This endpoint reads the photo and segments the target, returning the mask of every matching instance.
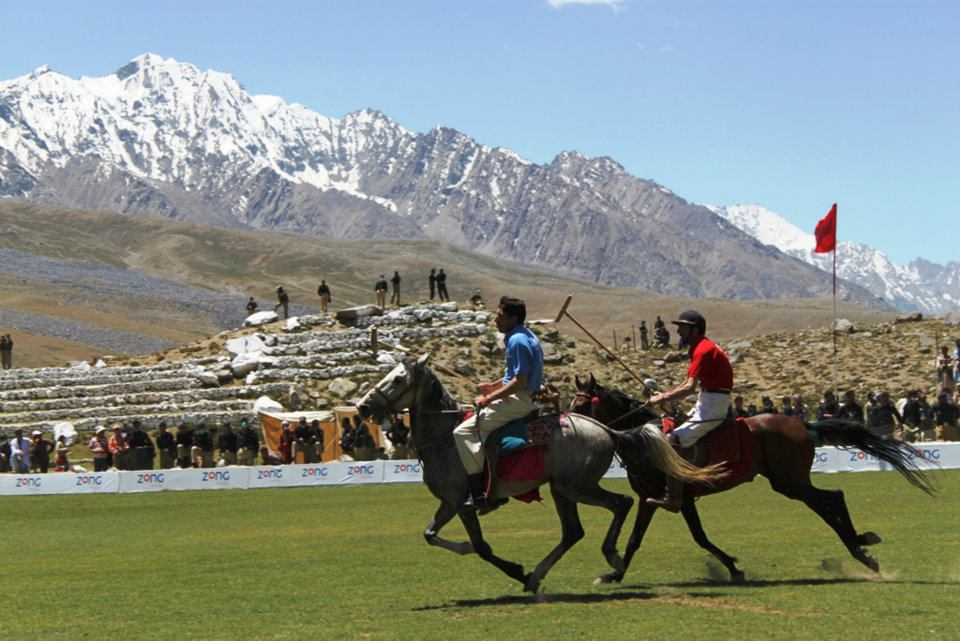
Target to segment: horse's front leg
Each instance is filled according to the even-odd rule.
[[[560,542],[536,567],[529,575],[524,590],[535,593],[539,590],[540,582],[557,561],[574,545],[584,537],[584,530],[579,517],[577,503],[563,494],[563,490],[551,483],[551,491],[562,528],[562,537]]]
[[[687,490],[684,495],[681,511],[691,534],[698,545],[709,552],[725,566],[730,574],[730,580],[734,583],[742,583],[746,580],[744,573],[736,567],[736,558],[730,556],[712,543],[707,536],[702,526],[695,502],[691,494]]]
[[[524,573],[522,565],[510,562],[495,555],[488,543],[484,540],[478,516],[475,511],[461,511],[459,516],[469,536],[474,552],[484,560],[492,564],[510,577],[516,580],[526,587],[528,577]]]
[[[423,534],[425,539],[428,544],[440,547],[451,551],[457,554],[462,555],[470,554],[474,552],[473,547],[469,541],[455,542],[444,539],[438,536],[439,531],[457,514],[456,508],[445,502],[442,501],[433,518],[426,528]]]
[[[639,548],[657,507],[640,500],[638,504],[638,510],[633,528],[626,547],[623,558],[623,570],[612,572],[599,576],[594,583],[606,583],[621,582],[629,566],[635,553]],[[646,495],[640,493],[641,500]]]

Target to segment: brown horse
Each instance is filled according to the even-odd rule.
[[[823,490],[812,485],[810,474],[817,444],[832,445],[844,448],[857,448],[890,464],[912,484],[930,495],[935,490],[916,464],[913,449],[907,444],[874,436],[859,423],[844,419],[828,419],[810,424],[798,418],[780,415],[763,414],[746,419],[752,444],[753,458],[751,470],[737,484],[751,480],[758,474],[767,477],[773,490],[791,499],[801,501],[823,519],[837,534],[852,556],[872,570],[879,571],[878,559],[867,554],[863,548],[880,542],[880,537],[872,532],[857,533],[853,525],[841,490]],[[644,403],[615,390],[604,388],[591,376],[588,382],[576,381],[578,391],[569,410],[590,416],[612,428],[620,430],[658,421],[657,415]],[[736,567],[736,560],[711,543],[701,525],[693,494],[685,487],[681,512],[695,541],[719,560],[728,569],[732,582],[742,582],[745,574]],[[629,483],[641,498],[663,496],[666,477],[649,465],[634,464],[627,466]],[[625,551],[624,564],[627,568],[639,546],[657,508],[641,500],[635,524]],[[616,571],[598,577],[598,583],[619,582],[625,573]],[[719,491],[731,489],[736,485],[724,485]],[[709,488],[700,495],[713,493]]]

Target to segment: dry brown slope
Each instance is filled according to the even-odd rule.
[[[410,240],[351,240],[318,238],[286,233],[222,229],[175,222],[154,217],[48,208],[32,204],[0,202],[0,245],[45,256],[99,261],[221,291],[235,292],[238,296],[253,295],[270,302],[276,284],[285,284],[294,302],[315,304],[318,279],[326,278],[334,293],[334,308],[373,302],[372,284],[378,274],[400,270],[406,299],[426,299],[428,269],[443,266],[450,275],[450,292],[454,299],[466,300],[477,288],[491,301],[506,293],[526,299],[532,318],[553,317],[568,294],[575,298],[569,312],[603,340],[612,342],[612,331],[623,336],[644,317],[650,324],[657,313],[667,318],[693,305],[710,318],[712,334],[720,338],[748,336],[779,330],[792,331],[828,325],[831,317],[830,300],[777,300],[747,301],[667,298],[638,290],[606,287],[468,252],[438,241]],[[890,314],[841,303],[841,316],[857,321],[879,321],[891,318]],[[193,318],[164,319],[165,328],[175,326],[185,335],[195,335],[201,328]],[[157,332],[149,323],[141,323],[141,332]],[[564,330],[579,334],[573,326],[566,323]]]

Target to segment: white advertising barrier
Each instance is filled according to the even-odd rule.
[[[253,489],[276,487],[288,487],[294,485],[295,474],[289,472],[289,468],[295,466],[281,465],[276,466],[264,467],[251,467],[248,482],[248,488]]]
[[[268,467],[248,467],[250,476],[247,487],[251,488],[276,487],[299,487],[383,483],[385,466],[396,462],[379,460],[372,461],[332,462],[301,465],[297,464]],[[404,463],[418,463],[415,461],[408,461]]]
[[[828,473],[837,471],[838,456],[843,452],[832,447],[816,448],[814,459],[811,468],[811,472],[816,473]]]
[[[415,483],[422,482],[423,478],[422,464],[416,460],[388,460],[383,462],[384,469],[383,478],[383,483]]]
[[[627,473],[626,469],[622,467],[621,463],[618,457],[615,456],[607,472],[605,473],[603,478],[627,478]]]
[[[314,464],[295,464],[282,466],[282,473],[284,477],[284,487],[294,487],[335,485],[339,483],[339,478],[343,471],[339,469],[340,463],[316,463]]]
[[[928,442],[912,444],[914,452],[914,457],[928,462],[932,465],[927,465],[922,461],[916,461],[921,469],[930,469],[938,465],[946,469],[955,468],[960,468],[960,443],[954,442]],[[837,450],[838,458],[837,466],[833,471],[842,472],[855,471],[881,471],[894,469],[891,465],[859,450]],[[835,448],[822,448],[826,449],[837,449]]]
[[[334,463],[328,464],[331,477],[336,485],[382,483],[384,479],[384,460],[375,461],[358,461]]]
[[[71,473],[26,474],[22,475],[8,474],[0,475],[0,495],[30,495],[65,494],[117,493],[119,489],[119,474],[114,472],[75,474]]]
[[[179,469],[120,472],[120,492],[145,492],[169,490],[173,491],[215,489],[247,489],[251,468],[243,467],[225,467],[223,468],[191,469]]]
[[[276,487],[294,487],[423,482],[423,471],[420,461],[410,459],[321,463],[310,465],[288,465],[269,467],[231,467],[200,469],[182,469],[128,472],[24,474],[0,474],[0,496],[27,495],[149,492],[169,490],[236,489]],[[846,450],[834,447],[816,448],[812,471],[825,473],[891,470],[892,466],[858,450]],[[915,456],[947,469],[960,467],[960,442],[933,442],[913,444]],[[616,458],[603,478],[624,478],[627,474]],[[918,461],[922,470],[936,467]]]

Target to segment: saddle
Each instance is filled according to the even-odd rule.
[[[698,440],[694,447],[687,450],[693,450],[689,461],[700,467],[715,464],[722,464],[727,471],[722,479],[711,486],[704,484],[690,484],[688,488],[697,496],[723,491],[740,483],[752,480],[752,477],[746,478],[752,467],[753,451],[749,428],[743,418],[724,419],[720,425]],[[664,416],[662,425],[663,433],[667,434],[676,427],[676,420]],[[682,456],[685,451],[680,450]]]
[[[532,412],[528,417],[512,421],[490,434],[484,442],[486,464],[485,468],[487,493],[491,494],[497,479],[510,482],[519,482],[539,479],[544,475],[546,451],[555,431],[572,427],[568,415],[564,413],[539,416]],[[525,502],[539,501],[542,499],[537,488],[513,497]]]

